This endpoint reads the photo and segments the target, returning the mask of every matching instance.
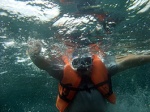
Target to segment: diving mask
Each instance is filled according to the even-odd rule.
[[[78,71],[85,70],[89,69],[89,68],[92,64],[92,57],[88,56],[86,57],[77,57],[73,58],[72,63],[73,68],[77,70]]]

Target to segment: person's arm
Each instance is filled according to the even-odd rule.
[[[39,68],[48,72],[50,75],[59,80],[61,80],[62,76],[62,71],[63,73],[62,67],[61,69],[58,65],[57,67],[54,62],[50,61],[50,60],[45,58],[45,57],[40,54],[41,52],[42,46],[41,42],[37,40],[32,40],[34,41],[30,41],[28,44],[28,48],[27,52],[30,57],[30,58],[35,65]]]
[[[121,58],[116,58],[116,60],[117,66],[116,64],[117,68],[117,72],[121,72],[128,69],[139,66],[149,63],[150,63],[150,55],[127,55],[129,56],[119,57]]]

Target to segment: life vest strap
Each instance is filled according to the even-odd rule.
[[[59,96],[60,98],[68,103],[72,102],[71,101],[71,100],[67,98],[63,95],[62,96],[59,92]]]
[[[97,87],[102,86],[105,84],[109,83],[109,80],[103,82],[101,82],[97,84],[90,87],[76,88],[71,86],[71,84],[64,84],[60,82],[60,85],[64,88],[74,91],[88,91],[95,88],[99,88]]]
[[[114,93],[110,90],[107,94],[104,95],[105,99],[106,98],[113,94]]]
[[[97,88],[104,85],[105,84],[109,83],[109,80],[105,80],[107,81],[101,82],[95,85],[96,89]]]
[[[60,83],[60,85],[64,88],[74,91],[87,91],[91,89],[94,89],[96,87],[94,86],[88,87],[78,88],[70,86],[67,86],[71,84],[66,84]]]

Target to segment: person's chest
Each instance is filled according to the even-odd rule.
[[[101,94],[96,88],[91,88],[94,86],[92,82],[90,81],[92,80],[82,80],[79,88],[87,88],[85,89],[77,92],[77,93],[74,99],[70,104],[65,112],[104,112],[106,105],[106,101]]]

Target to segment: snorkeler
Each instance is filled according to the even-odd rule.
[[[106,33],[109,34],[110,34],[116,25],[120,23],[120,22],[124,20],[124,17],[119,17],[122,15],[118,14],[114,14],[116,15],[114,16],[113,12],[107,12],[103,10],[101,5],[96,3],[96,0],[61,0],[59,1],[64,4],[75,3],[76,5],[76,9],[77,7],[78,12],[75,12],[76,15],[91,15],[95,17],[102,25],[103,23],[103,26],[105,30]]]
[[[56,105],[59,111],[62,112],[105,112],[107,104],[107,101],[111,103],[115,104],[116,100],[116,97],[112,89],[111,80],[111,76],[128,69],[146,64],[150,63],[150,55],[129,55],[124,57],[116,58],[116,63],[114,62],[109,61],[109,65],[108,67],[106,61],[105,57],[94,54],[90,52],[85,52],[81,54],[77,51],[79,50],[73,52],[71,61],[66,55],[62,56],[62,60],[65,64],[63,66],[59,66],[59,65],[55,63],[55,60],[52,60],[43,56],[42,56],[41,52],[42,46],[41,42],[34,40],[36,41],[33,41],[29,42],[29,47],[27,51],[31,59],[35,65],[39,68],[48,72],[48,73],[59,81],[59,93],[56,101]]]

